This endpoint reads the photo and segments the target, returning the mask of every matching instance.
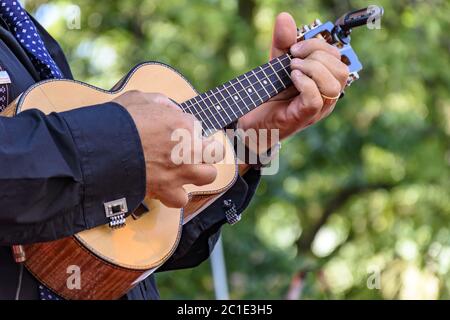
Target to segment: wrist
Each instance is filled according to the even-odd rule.
[[[245,130],[240,127],[240,123],[236,123],[234,126],[233,136],[229,138],[233,138],[235,147],[236,154],[241,163],[249,165],[254,168],[257,169],[268,167],[273,159],[278,153],[281,147],[281,143],[279,142],[278,135],[273,133],[269,135],[266,130],[260,135],[253,129],[249,129]]]
[[[256,124],[249,125],[247,121],[242,121],[242,117],[235,125],[236,133],[239,133],[242,139],[242,143],[253,152],[257,154],[261,154],[267,152],[272,149],[276,147],[280,142],[280,138],[279,129],[267,129],[268,126],[254,125]]]

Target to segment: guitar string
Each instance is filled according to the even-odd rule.
[[[206,103],[205,99],[202,98],[203,94],[208,100],[212,101],[210,97],[214,96],[218,103],[226,101],[225,102],[226,107],[222,109],[227,117],[232,121],[230,116],[227,111],[231,110],[235,113],[232,107],[235,106],[239,106],[237,102],[233,102],[232,104],[228,104],[225,97],[222,93],[223,89],[218,89],[220,86],[216,88],[218,92],[224,99],[221,100],[216,98],[216,93],[212,92],[214,89],[210,90],[205,93],[195,97],[183,103],[184,109],[182,105],[183,110],[188,112],[199,117],[202,122],[208,126],[205,120],[208,120],[211,125],[213,129],[218,130],[224,126],[217,120],[216,115],[220,116],[226,125],[229,122],[223,118],[221,112],[212,112],[211,110],[217,111],[216,107],[213,109],[214,104],[210,106]],[[260,82],[256,75],[262,71],[265,76],[268,77],[275,75],[279,79],[281,84],[282,84],[283,88],[278,88],[273,84],[269,78],[271,86],[275,88],[275,91],[279,92],[287,88],[286,86],[277,73],[278,72],[284,71],[289,78],[291,77],[287,71],[288,66],[282,65],[286,58],[291,59],[290,55],[286,55],[281,58],[276,58],[277,62],[279,62],[282,67],[280,70],[275,70],[272,65],[268,65],[265,69],[261,65],[258,71],[251,70],[255,76],[259,83]],[[263,100],[259,94],[259,92],[266,91],[267,93],[267,89],[261,84],[262,89],[256,90],[253,85],[249,82],[250,86],[246,87],[241,85],[243,87],[242,90],[237,90],[231,82],[235,79],[228,81],[230,83],[229,88],[233,88],[239,96],[239,93],[251,88],[258,96],[263,103]],[[201,106],[200,102],[195,100],[198,96],[205,103],[206,108]],[[264,71],[267,69],[271,69],[275,72],[267,75]],[[217,123],[212,122],[212,117],[207,115],[206,110],[213,116]],[[248,97],[253,103],[255,108],[257,105],[251,98],[252,95],[248,95]],[[200,113],[201,111],[207,117],[204,120]],[[226,83],[222,85],[225,90],[229,93],[226,86]],[[195,101],[189,106],[187,103],[191,101]],[[205,94],[211,91],[212,94],[209,96]],[[200,111],[198,111],[196,107],[199,107]],[[244,114],[241,109],[237,109],[239,110]],[[269,100],[271,95],[268,95]],[[215,128],[217,124],[219,127]],[[239,83],[241,82],[236,78]],[[247,106],[247,109],[251,110]],[[272,60],[270,63],[274,62]],[[192,111],[193,108],[195,112]]]
[[[269,77],[272,75],[276,75],[281,82],[281,80],[276,72],[285,71],[288,66],[284,66],[283,64],[286,60],[286,58],[290,60],[292,59],[289,55],[285,55],[281,58],[276,58],[269,62],[264,68],[260,66],[258,71],[254,72],[256,68],[248,72],[253,72],[257,80],[256,74],[263,72],[262,73],[266,76],[264,77]],[[278,61],[282,67],[280,70],[275,70],[271,64],[275,59],[277,63]],[[196,102],[191,105],[192,106],[187,106],[187,108],[191,108],[195,106],[193,105],[199,103],[194,99],[198,97],[198,96],[195,97],[190,99],[184,102],[184,104],[190,101],[194,100]],[[226,84],[236,79],[236,81],[239,77],[236,78],[231,80],[220,86],[223,86],[226,90]],[[270,70],[274,71],[275,72],[268,75],[263,71]],[[219,86],[214,89],[217,89],[219,93],[221,91],[217,88],[221,87]],[[215,90],[213,89],[201,94],[202,95],[210,91],[211,91]],[[218,102],[221,102],[227,99],[221,99],[223,100],[218,100]],[[238,91],[236,92],[238,93],[244,91],[242,90]],[[243,87],[243,89],[247,89],[249,87]],[[230,87],[234,87],[232,83]]]
[[[206,93],[202,94],[201,100],[205,106],[202,106],[199,101],[188,106],[187,103],[183,103],[183,110],[199,117],[203,121],[205,120],[200,113],[203,112],[203,113],[209,121],[214,117],[218,125],[221,122],[214,116],[218,115],[223,121],[228,122],[222,117],[223,111],[221,114],[220,110],[224,111],[225,115],[231,120],[229,112],[231,110],[236,117],[234,106],[240,107],[237,111],[242,112],[242,107],[237,103],[241,101],[245,103],[245,98],[247,98],[253,103],[255,99],[251,98],[256,94],[260,100],[263,100],[259,94],[260,93],[267,93],[267,95],[270,99],[270,95],[265,87],[263,86],[259,89],[255,89],[253,85],[243,86],[241,90],[236,90],[233,84],[227,88],[224,84],[224,88],[228,93],[229,97],[227,98],[223,95],[221,91],[217,90],[217,92],[211,92],[208,96]],[[236,92],[233,94],[239,95],[241,98],[230,103],[226,99],[231,99],[232,95],[229,93],[228,88],[233,88]],[[272,83],[270,83],[275,90],[277,94],[286,88],[284,82],[280,81],[283,87],[278,87]],[[241,97],[242,92],[246,92],[247,96],[243,98]],[[253,91],[249,94],[247,93],[249,88]],[[217,98],[218,93],[224,98]],[[216,101],[214,104],[211,98],[214,97]],[[207,100],[211,101],[210,105],[205,101]],[[224,101],[225,107],[221,105]],[[218,104],[221,109],[217,109]],[[205,112],[209,110],[209,115]],[[196,109],[199,107],[200,111]],[[248,109],[247,105],[244,106]]]
[[[216,124],[220,126],[218,128],[213,125],[212,128],[209,128],[206,130],[210,132],[207,134],[217,131],[223,128],[224,127],[222,124],[218,123]],[[272,97],[268,96],[267,95],[268,98],[266,99],[258,98],[263,101],[259,104],[250,99],[253,105],[250,107],[254,108],[259,106],[265,101],[269,100]],[[280,92],[286,88],[283,84],[283,87],[280,88],[276,90],[276,91]],[[260,93],[264,91],[263,87],[259,90],[255,90],[254,92]],[[237,105],[237,102],[233,102],[230,106],[229,108],[230,108],[234,105]],[[242,117],[242,116],[246,113],[241,111],[242,115],[241,114],[238,118]],[[227,115],[230,119],[231,120],[230,116],[226,113]],[[228,122],[229,121],[226,121],[225,124],[229,123]],[[203,122],[204,124],[204,120],[200,120]],[[233,121],[231,121],[229,122],[230,123]],[[274,88],[276,88],[275,85]],[[251,111],[250,108],[249,111]]]
[[[240,101],[234,102],[233,100],[233,103],[229,104],[228,107],[222,109],[228,117],[232,121],[231,117],[230,116],[226,111],[227,110],[233,110],[232,107],[235,106],[239,106],[238,103]],[[217,128],[211,120],[212,117],[207,116],[206,120],[210,120],[209,121],[212,125],[212,129],[216,130],[223,129],[222,124],[217,121],[216,120],[216,124],[220,126]],[[249,97],[249,100],[254,104],[250,107],[256,107],[260,105],[271,98],[270,95],[269,95],[267,100],[260,97],[259,100],[261,100],[261,104],[256,103],[256,102]],[[283,83],[283,86],[279,88],[273,87],[279,92],[283,91],[286,88]],[[265,92],[264,88],[262,88],[258,90],[254,90],[254,93],[260,93]],[[207,124],[203,118],[198,114],[200,118],[201,122],[205,123],[207,126]],[[242,114],[239,118],[243,116],[247,112],[244,112],[239,109],[239,110]],[[220,114],[219,112],[213,113],[211,112],[212,116],[214,116]],[[216,110],[208,107],[204,109],[212,110]],[[229,122],[222,118],[224,120],[225,124],[225,125]],[[249,111],[251,111],[250,108]],[[246,87],[249,88],[251,87]]]
[[[288,66],[284,66],[282,63],[286,61],[286,58],[290,60],[290,56],[286,54],[281,58],[276,58],[277,62],[279,62],[282,67],[280,70],[276,70],[271,66],[273,65],[269,65],[265,68],[262,68],[262,66],[258,67],[261,69],[254,73],[257,80],[256,74],[261,72],[262,71],[264,75],[268,78],[272,75],[276,75],[280,81],[284,85],[279,76],[276,72],[285,71],[289,77],[289,75],[286,70],[287,70]],[[195,100],[196,98],[209,92],[215,90],[213,89],[206,92],[188,100],[182,103],[182,104],[186,104],[188,102],[193,100],[195,102],[190,105],[191,106],[186,105],[186,109],[184,110],[188,110],[191,114],[195,115],[199,115],[199,113],[197,113],[191,112],[190,108],[194,109],[196,112],[195,106],[199,106],[201,107],[201,111],[206,109],[207,110],[212,110],[214,106],[207,106],[206,108],[202,108],[200,104]],[[233,84],[231,84],[229,88],[233,87],[236,92],[238,94],[252,87],[255,87],[250,84],[250,86],[246,87],[243,86],[243,89],[239,91],[234,88]],[[270,70],[271,69],[275,72],[268,75],[263,71],[267,70]],[[222,86],[226,89],[226,84],[238,78],[235,78],[221,85]],[[216,98],[218,104],[219,103],[225,101],[226,103],[226,98],[220,100]],[[221,86],[219,86],[215,88],[220,93],[221,93],[219,89],[217,89]],[[248,72],[252,72],[254,70],[252,70]],[[273,60],[269,62],[270,64]],[[262,90],[258,90],[258,92],[260,91]],[[215,93],[213,93],[214,95],[215,97]]]
[[[199,117],[202,122],[208,119],[214,129],[221,129],[220,127],[216,128],[211,120],[212,117],[206,114],[205,110],[209,111],[212,116],[216,119],[217,125],[222,126],[215,116],[218,115],[227,123],[227,122],[221,115],[220,111],[214,113],[213,111],[217,111],[217,109],[212,106],[207,106],[206,102],[202,99],[206,106],[206,108],[201,106],[201,104],[197,102],[194,104],[193,102],[191,106],[186,105],[187,102],[196,98],[196,97],[183,103],[186,107],[182,107],[183,111],[188,112],[193,115]],[[253,85],[248,85],[250,86],[245,87],[241,90],[235,93],[247,92],[248,89],[252,89],[252,94],[248,95],[249,100],[253,103],[256,108],[257,105],[251,97],[256,93],[260,100],[264,100],[259,96],[259,93],[264,92],[268,93],[264,86],[263,86],[258,90],[255,89]],[[226,98],[221,100],[215,99],[219,101],[215,104],[217,105],[221,102],[226,102],[226,107],[222,108],[222,109],[231,121],[231,118],[227,111],[232,110],[234,114],[233,106],[239,106],[238,104],[239,100],[230,104],[227,103]],[[270,83],[273,88],[278,92],[277,94],[287,88],[286,87],[283,81],[280,81],[283,87],[278,88],[272,83]],[[285,71],[289,78],[290,77],[287,71],[287,66],[277,71]],[[204,120],[200,113],[201,112],[205,113],[206,118]],[[199,111],[195,108],[197,105],[201,109]],[[191,110],[188,109],[195,109],[195,113]],[[269,100],[271,95],[268,95]],[[218,93],[222,93],[219,91],[218,89]],[[215,98],[215,93],[213,93],[213,94]],[[206,98],[210,98],[207,95]],[[245,101],[243,99],[239,101]],[[242,112],[240,108],[238,110]],[[245,114],[244,112],[241,116]],[[225,87],[225,83],[223,86]],[[231,84],[231,86],[235,87]]]
[[[218,115],[224,120],[219,112],[214,113],[210,111],[212,110],[216,111],[218,108],[214,108],[214,104],[210,106],[208,106],[204,99],[201,97],[202,101],[206,104],[206,108],[201,106],[200,102],[196,101],[197,96],[183,103],[184,107],[183,110],[187,111],[194,115],[198,115],[203,122],[204,120],[200,114],[202,111],[208,119],[212,119],[203,111],[209,111],[212,116]],[[238,104],[234,100],[232,104],[228,104],[226,100],[228,98],[221,99],[217,99],[216,94],[219,93],[224,97],[222,93],[223,89],[218,89],[220,87],[217,87],[217,92],[213,92],[214,89],[204,93],[205,98],[211,101],[210,97],[214,97],[217,101],[215,105],[225,102],[226,107],[221,109],[225,111],[231,109],[234,114],[234,109],[230,108],[231,106],[235,106]],[[259,93],[263,91],[267,92],[266,87],[261,84],[262,89],[256,90],[252,84],[246,87],[241,85],[243,89],[237,90],[231,82],[228,88],[233,88],[239,96],[243,91],[247,92],[248,89],[252,89],[255,93]],[[284,90],[286,86],[277,73],[276,75],[280,81],[284,88],[278,88],[271,82],[269,82],[272,87],[277,91]],[[287,71],[287,65],[276,72],[285,71],[286,75],[290,78],[289,74]],[[252,100],[251,96],[255,94],[252,93],[247,96],[250,100]],[[262,67],[261,69],[254,73],[256,74],[264,70]],[[223,85],[223,88],[228,92],[226,84]],[[195,101],[190,105],[186,104],[191,101]],[[196,107],[200,107],[200,112],[198,111]],[[206,94],[211,91],[211,95],[206,95]],[[268,77],[274,75],[272,73],[268,76],[264,73]],[[229,114],[225,113],[230,119],[231,119]],[[262,100],[259,94],[258,97]],[[234,80],[233,78],[230,82]],[[218,120],[218,124],[220,124]]]
[[[206,124],[206,120],[208,120],[214,129],[218,129],[220,129],[222,125],[215,116],[219,115],[225,123],[229,122],[223,118],[220,111],[216,112],[212,112],[212,110],[216,111],[218,109],[213,106],[208,106],[206,102],[202,99],[206,107],[202,107],[200,103],[196,103],[189,106],[183,103],[185,107],[182,106],[183,111],[188,112],[194,115],[198,116],[198,118]],[[230,120],[232,119],[228,111],[231,110],[235,114],[233,107],[236,106],[240,107],[238,110],[244,115],[246,113],[242,111],[241,106],[238,104],[239,100],[230,104],[227,103],[226,99],[219,100],[215,98],[220,102],[226,101],[226,107],[222,108],[226,115]],[[242,87],[244,89],[236,92],[242,92],[248,89],[253,89],[253,93],[247,97],[254,105],[256,107],[257,105],[251,97],[256,93],[260,100],[264,101],[258,93],[263,93],[268,91],[265,87],[261,87],[261,89],[257,90],[251,85],[247,87]],[[277,94],[287,88],[283,81],[280,81],[283,87],[277,88],[272,82],[271,85],[275,90]],[[205,111],[209,111],[209,112],[216,120],[216,125],[219,125],[219,128],[217,128],[212,121],[212,116],[207,115]],[[204,120],[200,113],[201,112],[205,113],[206,118]],[[200,111],[197,110],[196,107],[200,107]],[[288,74],[285,67],[283,70]],[[207,98],[211,101],[208,96],[204,96]],[[266,96],[270,99],[270,95]],[[251,110],[245,105],[249,111]],[[196,110],[193,113],[192,109]],[[244,99],[241,100],[245,103]]]
[[[268,99],[264,99],[260,98],[258,99],[263,101],[259,104],[250,99],[251,103],[252,101],[252,105],[251,107],[255,109],[257,107],[263,104],[265,100],[266,101],[267,101],[272,97],[268,96]],[[224,126],[223,126],[219,123],[216,124],[220,126],[217,129],[212,122],[213,126],[212,128],[209,128],[206,130],[210,132],[207,134],[223,129]],[[232,109],[232,106],[235,106],[239,104],[237,102],[233,102],[228,108],[224,108],[223,110],[230,109]],[[254,92],[256,93],[260,93],[264,91],[263,87],[259,90],[255,90]],[[279,92],[283,91],[285,88],[284,86],[278,89]],[[241,111],[242,115],[241,115],[237,118],[239,118],[245,115],[247,113]],[[231,124],[232,120],[229,115],[225,112],[230,119]],[[225,125],[228,124],[229,121],[225,121]],[[204,124],[204,120],[200,120],[203,122]],[[248,107],[249,111],[251,111]]]

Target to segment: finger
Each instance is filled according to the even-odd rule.
[[[319,119],[320,120],[321,120],[329,116],[333,111],[336,105],[336,103],[331,103],[329,104],[325,104],[323,108],[322,109]]]
[[[343,90],[347,83],[349,75],[349,70],[348,66],[339,59],[335,57],[324,51],[319,50],[314,52],[308,56],[308,58],[319,62],[325,66],[341,84],[341,89]]]
[[[313,80],[298,69],[294,69],[291,73],[291,77],[294,85],[301,94],[295,99],[299,99],[300,103],[291,103],[287,109],[287,115],[288,119],[292,118],[298,122],[301,123],[307,122],[319,114],[323,106],[323,100],[320,94],[320,92],[316,84]]]
[[[303,60],[296,58],[291,61],[291,69],[293,70],[297,69],[301,71],[312,79],[313,79],[322,94],[331,97],[335,97],[339,95],[342,90],[341,85],[337,79],[333,75],[323,64],[315,60],[309,59],[310,58]]]
[[[212,164],[217,163],[223,160],[224,158],[225,153],[225,149],[224,145],[220,142],[211,137],[203,140],[202,157],[202,162],[208,164]]]
[[[154,103],[159,104],[178,111],[181,111],[181,108],[172,100],[166,96],[162,94],[158,93],[143,93],[144,96],[146,100],[150,103]]]
[[[277,57],[289,51],[289,49],[296,41],[297,33],[297,29],[295,21],[289,13],[283,12],[278,15],[276,19],[273,34],[271,54],[271,58]]]
[[[301,41],[293,45],[290,50],[291,54],[296,58],[301,58],[303,59],[307,57],[312,53],[319,50],[328,52],[339,60],[341,58],[341,54],[337,48],[329,44],[323,39],[312,38],[307,40]]]
[[[182,179],[185,184],[193,184],[199,186],[207,185],[215,181],[217,174],[217,169],[213,165],[209,164],[193,164],[191,165],[186,165],[181,168],[182,172],[181,175]]]
[[[185,189],[181,187],[179,187],[166,192],[159,200],[166,206],[172,208],[181,208],[187,205],[189,198],[187,193]]]

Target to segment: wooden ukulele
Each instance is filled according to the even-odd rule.
[[[222,129],[242,116],[270,99],[291,85],[290,74],[291,55],[285,54],[234,79],[206,93],[199,94],[185,78],[171,67],[157,62],[149,62],[141,64],[132,69],[112,90],[106,91],[81,82],[69,80],[51,80],[40,82],[27,90],[3,112],[3,116],[14,116],[20,112],[37,107],[45,113],[60,112],[83,106],[105,103],[130,90],[163,93],[178,103],[182,111],[194,114],[201,122],[206,132],[225,145],[226,152],[225,159],[217,165],[218,177],[213,183],[200,187],[192,185],[185,185],[191,200],[182,210],[165,207],[160,201],[149,199],[144,200],[148,212],[129,215],[124,227],[115,229],[105,225],[56,241],[15,247],[16,252],[22,252],[25,265],[36,278],[56,293],[67,299],[118,299],[165,262],[176,249],[181,233],[183,223],[193,218],[233,185],[238,175],[234,148]],[[316,20],[313,25],[305,26],[298,31],[298,41],[320,36],[338,48],[350,71],[349,84],[357,78],[362,66],[350,45],[349,35],[351,28],[365,23],[374,12],[364,9],[344,16],[335,23],[328,22],[323,24]],[[81,273],[81,288],[72,288],[66,283],[72,266],[78,266]]]

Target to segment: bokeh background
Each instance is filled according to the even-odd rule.
[[[282,149],[281,168],[279,175],[264,178],[256,197],[240,223],[222,230],[231,298],[242,299],[285,299],[292,282],[301,284],[300,289],[292,291],[294,298],[311,299],[450,299],[450,58],[450,0],[410,0],[369,2],[358,0],[199,0],[122,0],[118,1],[66,0],[42,1],[27,0],[26,6],[60,43],[67,54],[76,78],[106,88],[112,87],[134,64],[149,60],[158,60],[176,67],[202,92],[267,61],[274,18],[281,11],[291,12],[299,23],[309,23],[316,18],[333,21],[346,11],[375,4],[385,7],[385,16],[380,30],[356,29],[353,34],[353,46],[364,66],[360,81],[355,83],[330,117],[289,140]],[[196,269],[160,274],[158,278],[162,298],[214,299],[214,292],[210,264],[206,262]],[[80,21],[75,15],[80,7]]]

